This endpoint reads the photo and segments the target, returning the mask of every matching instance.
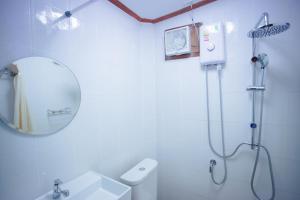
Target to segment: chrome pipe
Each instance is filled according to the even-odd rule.
[[[263,12],[264,18],[264,22],[265,24],[263,25],[269,25],[269,15],[266,11],[264,14]]]
[[[65,11],[63,15],[53,21],[52,24],[55,24],[62,20],[66,18],[70,18],[73,14],[83,9],[93,3],[99,0],[88,0],[88,1],[82,4],[77,7],[72,9],[73,10],[69,10]]]
[[[255,102],[256,97],[256,93],[254,90],[252,93],[252,120],[250,124],[251,130],[251,149],[254,150],[255,136],[256,126],[255,127],[251,125],[256,125],[255,119],[255,106],[256,100]],[[253,62],[252,80],[252,85],[256,85],[256,62]],[[252,57],[253,57],[257,56],[255,54],[256,46],[255,42],[255,38],[252,38]]]
[[[269,25],[269,14],[266,12],[265,11],[259,19],[254,28],[255,29],[257,29],[260,25],[262,21],[264,21],[264,25]]]
[[[73,9],[69,11],[72,15],[73,14],[81,10],[90,5],[90,4],[95,2],[99,0],[90,0],[86,2]]]

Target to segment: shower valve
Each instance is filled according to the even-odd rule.
[[[257,128],[257,124],[255,123],[251,123],[250,126],[250,128],[254,129]]]
[[[254,64],[255,63],[258,61],[258,57],[254,56],[251,58],[251,60]]]

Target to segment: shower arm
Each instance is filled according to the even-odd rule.
[[[259,19],[254,28],[255,29],[257,29],[261,23],[263,20],[264,22],[264,26],[270,25],[269,24],[269,14],[266,12],[265,11]]]
[[[73,10],[68,10],[64,12],[64,14],[60,17],[56,19],[51,23],[54,24],[55,24],[62,20],[66,18],[70,18],[73,14],[83,9],[93,3],[99,1],[97,0],[88,0],[88,1],[82,4],[77,7],[72,9]]]

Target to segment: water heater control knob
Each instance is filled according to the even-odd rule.
[[[215,44],[211,42],[209,42],[207,46],[207,50],[211,52],[212,51],[215,49]]]

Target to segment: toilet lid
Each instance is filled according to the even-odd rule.
[[[133,186],[140,184],[143,180],[147,178],[149,174],[157,168],[158,163],[156,160],[150,159],[145,159],[139,163],[127,172],[120,177],[121,180],[128,185]]]

